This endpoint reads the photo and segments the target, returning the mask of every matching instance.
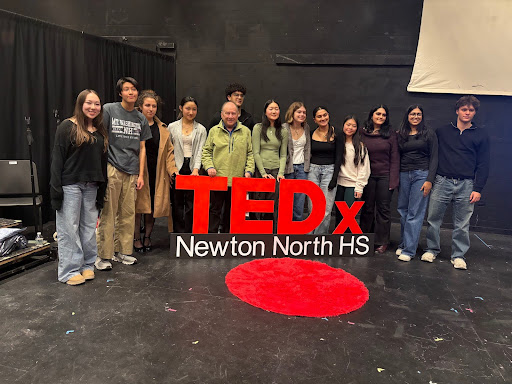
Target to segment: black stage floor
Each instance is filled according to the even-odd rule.
[[[471,233],[472,246],[468,255],[468,271],[455,270],[445,255],[431,264],[416,260],[406,263],[397,260],[393,252],[366,258],[325,258],[320,261],[352,273],[366,284],[370,292],[370,300],[356,312],[328,319],[292,317],[267,312],[244,303],[230,294],[224,283],[226,273],[247,259],[207,259],[179,260],[170,257],[165,227],[159,224],[154,235],[155,250],[140,257],[136,266],[115,265],[111,272],[96,272],[96,279],[78,287],[71,287],[56,281],[57,262],[50,262],[0,282],[0,383],[331,383],[479,383],[512,383],[512,288],[511,255],[512,237],[491,234]],[[442,231],[444,249],[449,250],[449,232]],[[393,240],[397,238],[398,226],[393,225]]]

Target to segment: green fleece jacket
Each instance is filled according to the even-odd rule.
[[[224,126],[222,121],[210,129],[209,133],[202,152],[202,162],[204,169],[215,168],[217,176],[221,176],[228,177],[228,186],[232,186],[232,177],[244,177],[246,172],[253,173],[255,168],[252,145],[251,133],[249,129],[238,121],[236,126],[230,133]]]

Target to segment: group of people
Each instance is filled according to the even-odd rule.
[[[362,126],[355,115],[346,116],[340,128],[331,125],[328,109],[322,105],[313,109],[314,130],[306,123],[307,111],[303,102],[294,102],[288,108],[282,121],[278,101],[268,100],[264,105],[261,123],[255,124],[252,115],[243,109],[246,88],[240,84],[230,84],[225,91],[226,100],[207,128],[196,121],[198,101],[190,96],[181,99],[179,119],[167,126],[156,115],[161,103],[160,97],[152,90],[141,91],[135,78],[123,77],[117,83],[116,90],[122,102],[102,104],[95,90],[86,89],[78,95],[73,116],[60,124],[56,132],[51,171],[51,197],[56,216],[59,250],[58,280],[75,286],[94,278],[94,269],[110,270],[114,261],[129,265],[138,262],[132,252],[151,251],[151,235],[156,217],[168,217],[169,232],[188,233],[192,232],[193,192],[172,188],[176,175],[193,175],[224,176],[228,178],[228,190],[212,191],[210,197],[209,233],[234,232],[230,227],[232,177],[250,177],[276,179],[276,191],[252,193],[251,199],[277,200],[277,186],[283,178],[311,180],[322,189],[326,200],[325,216],[313,234],[325,234],[329,231],[334,201],[345,201],[349,207],[357,200],[365,201],[360,216],[360,226],[364,233],[375,233],[375,252],[385,253],[390,243],[390,208],[393,191],[398,188],[398,211],[401,217],[401,239],[396,253],[401,261],[410,261],[416,254],[422,225],[428,205],[427,248],[421,259],[431,263],[440,251],[440,228],[447,205],[453,201],[454,223],[451,258],[455,268],[466,269],[464,256],[469,248],[469,220],[487,179],[489,164],[489,146],[487,134],[471,122],[481,103],[472,95],[459,98],[455,107],[458,122],[435,130],[427,127],[423,108],[418,104],[408,107],[398,131],[391,128],[388,106],[381,104],[371,109]],[[293,204],[293,220],[304,220],[305,194],[295,194]],[[277,221],[277,202],[273,213],[251,213],[251,218]],[[338,211],[335,225],[343,219]]]

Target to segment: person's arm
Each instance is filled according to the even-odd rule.
[[[193,175],[199,175],[199,170],[201,166],[201,158],[202,150],[204,146],[206,139],[206,131],[205,127],[200,124],[199,123],[198,130],[196,136],[196,140],[198,140],[198,144],[194,158],[195,160],[195,164],[193,164],[192,176]]]
[[[213,139],[214,131],[210,130],[210,131],[203,147],[202,151],[201,160],[204,168],[208,173],[209,176],[212,177],[216,176],[216,171],[214,167],[213,158],[213,147],[214,149]]]
[[[361,157],[365,156],[360,162],[357,167],[357,176],[356,185],[354,191],[354,198],[361,198],[364,188],[367,184],[371,173],[370,168],[370,162],[368,153],[366,147],[361,143],[362,148],[361,149]]]
[[[172,176],[178,172],[175,161],[174,148],[169,136],[168,142],[167,144],[166,163],[166,167],[169,177],[172,178]]]
[[[438,163],[438,146],[437,135],[433,132],[429,132],[428,140],[429,148],[429,168],[427,178],[421,188],[425,197],[430,193],[435,177],[437,169]]]
[[[400,158],[397,136],[394,132],[393,132],[389,138],[391,146],[390,153],[390,167],[389,190],[395,190],[399,185]]]
[[[253,174],[255,169],[255,163],[253,149],[250,131],[249,130],[247,141],[247,153],[246,162],[245,173],[245,177],[252,177]]]
[[[253,128],[252,135],[252,150],[255,164],[262,177],[265,178],[268,176],[265,170],[260,152],[261,150],[261,135],[262,125],[258,124]]]
[[[139,163],[139,174],[138,176],[136,189],[139,190],[144,186],[144,173],[146,158],[146,152],[145,141],[140,141]]]
[[[284,174],[286,166],[287,161],[288,151],[289,138],[288,131],[286,128],[282,127],[281,130],[282,137],[280,149],[280,164],[277,179],[279,181],[284,178]]]
[[[68,141],[70,144],[69,135],[70,130],[65,128],[68,123],[66,120],[60,124],[56,132],[54,145],[52,153],[52,159],[50,173],[51,173],[50,184],[51,207],[55,210],[60,210],[62,206],[63,195],[62,182],[62,172],[66,158],[66,155],[68,151],[67,145]]]
[[[101,163],[102,171],[104,179],[104,181],[100,183],[99,183],[97,192],[96,201],[96,206],[99,212],[103,207],[104,205],[104,199],[106,191],[107,183],[108,183],[107,172],[107,152],[103,152],[102,154]]]
[[[475,203],[479,201],[481,197],[481,193],[486,183],[489,174],[490,152],[489,136],[486,133],[485,136],[482,140],[478,147],[477,152],[477,159],[475,173],[475,179],[474,184],[473,191],[470,196],[470,203]]]
[[[110,114],[109,112],[110,108],[105,108],[105,104],[104,106],[103,111],[103,120],[105,128],[107,132],[107,135],[109,135],[111,129],[111,125]]]
[[[335,188],[337,184],[337,181],[340,170],[341,170],[342,158],[343,155],[345,142],[341,139],[343,136],[341,130],[336,128],[335,131],[335,158],[334,171],[330,183],[329,181],[328,189],[331,190]]]

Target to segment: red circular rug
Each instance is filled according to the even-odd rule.
[[[307,260],[287,258],[271,258],[254,260],[235,267],[227,274],[225,280],[230,292],[245,302],[262,309],[286,315],[313,317],[321,317],[334,316],[351,312],[363,306],[369,298],[369,292],[365,285],[355,277],[341,269],[334,268],[320,262]]]

